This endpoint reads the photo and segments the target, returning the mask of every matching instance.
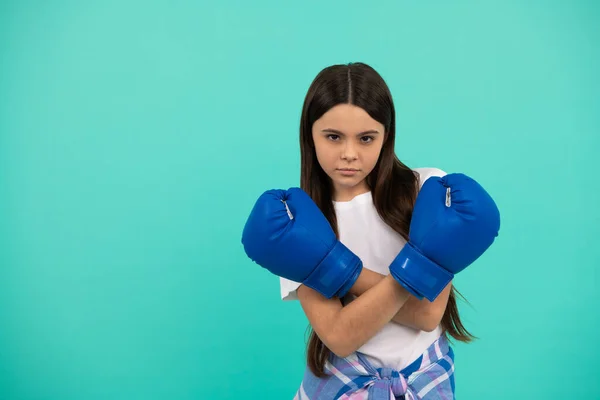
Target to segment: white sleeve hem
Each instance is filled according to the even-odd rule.
[[[301,283],[289,280],[285,278],[280,277],[280,291],[281,299],[284,301],[298,300],[297,294],[297,290]]]
[[[424,167],[422,168],[415,168],[414,170],[419,173],[419,189],[421,188],[425,181],[431,177],[435,176],[440,177],[447,175],[448,174],[444,171],[438,168],[432,167]]]

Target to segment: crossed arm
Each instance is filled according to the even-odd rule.
[[[393,316],[392,321],[402,325],[425,331],[433,331],[439,324],[445,311],[451,290],[452,282],[450,282],[443,290],[437,298],[432,302],[424,298],[420,300],[411,295],[397,313]],[[364,267],[358,279],[350,290],[350,293],[356,296],[360,296],[386,277],[386,276],[365,268]]]
[[[304,285],[300,285],[297,292],[301,305],[314,330],[327,347],[340,357],[346,357],[355,351],[371,338],[387,323],[392,321],[418,329],[431,331],[438,325],[443,315],[451,288],[450,284],[446,287],[434,302],[430,302],[425,299],[419,301],[411,295],[390,275],[385,276],[363,268],[361,274],[349,292],[358,297],[348,305],[344,306],[339,298],[328,299],[318,292]]]

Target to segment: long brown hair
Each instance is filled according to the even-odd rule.
[[[418,191],[418,174],[401,162],[395,154],[395,110],[390,91],[383,79],[372,67],[361,62],[330,66],[324,69],[316,76],[308,90],[303,106],[300,125],[301,173],[301,187],[320,208],[338,237],[337,220],[332,200],[333,188],[330,179],[319,165],[316,155],[312,134],[312,124],[331,108],[339,104],[351,104],[362,108],[375,120],[385,126],[384,142],[377,164],[366,180],[372,192],[374,204],[381,218],[407,241],[413,207]],[[466,330],[460,319],[455,295],[460,295],[453,286],[441,324],[444,334],[459,341],[468,342],[476,338]],[[331,353],[310,326],[310,336],[307,348],[307,364],[316,376],[324,376],[324,365]]]

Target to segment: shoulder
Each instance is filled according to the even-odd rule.
[[[417,173],[419,178],[419,188],[421,188],[424,182],[431,177],[436,176],[440,178],[448,174],[443,170],[435,167],[422,167],[420,168],[414,168],[413,171]]]

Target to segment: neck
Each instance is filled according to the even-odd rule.
[[[363,181],[363,184],[360,184],[353,187],[334,188],[333,200],[337,202],[344,202],[352,200],[356,196],[369,192],[370,188]]]

